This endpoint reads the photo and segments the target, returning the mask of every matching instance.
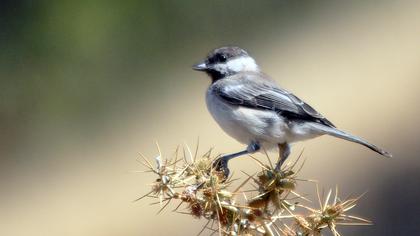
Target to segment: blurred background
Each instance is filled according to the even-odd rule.
[[[221,131],[206,110],[204,96],[209,80],[205,75],[191,70],[191,65],[201,60],[211,49],[228,44],[244,47],[256,58],[263,70],[283,86],[311,104],[340,128],[363,137],[393,153],[394,159],[385,159],[363,147],[329,137],[324,137],[294,145],[291,160],[303,149],[307,161],[301,173],[302,177],[317,179],[325,189],[339,185],[343,195],[368,192],[352,213],[373,220],[375,225],[367,227],[340,227],[345,235],[414,235],[419,233],[420,163],[418,158],[420,131],[418,118],[420,114],[420,3],[416,1],[218,1],[19,1],[5,0],[0,5],[0,234],[13,236],[28,235],[76,235],[80,236],[147,235],[196,235],[205,222],[169,211],[157,216],[158,206],[149,206],[152,200],[132,201],[147,192],[154,176],[131,172],[144,169],[136,160],[140,151],[152,159],[157,155],[155,141],[159,141],[164,154],[170,155],[179,143],[194,146],[199,136],[201,154],[213,146],[218,154],[237,151],[244,147]],[[240,177],[240,170],[254,172],[259,169],[249,157],[232,160],[231,167]],[[301,190],[314,200],[316,195],[313,187]]]

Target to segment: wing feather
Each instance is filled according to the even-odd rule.
[[[239,74],[235,75],[230,78],[226,78],[215,82],[212,86],[212,91],[218,96],[230,104],[264,110],[271,110],[279,113],[289,119],[313,121],[331,127],[335,127],[332,123],[313,108],[293,94],[278,87],[273,81],[268,78],[264,78],[264,74],[254,74],[249,73],[245,74]]]

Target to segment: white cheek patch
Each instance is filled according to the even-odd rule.
[[[225,64],[216,64],[215,66],[214,64],[214,69],[222,74],[227,74],[228,72],[228,66]]]
[[[227,67],[228,67],[230,71],[240,72],[241,71],[259,71],[259,70],[258,66],[253,58],[249,57],[241,57],[236,59],[230,60],[227,63]]]

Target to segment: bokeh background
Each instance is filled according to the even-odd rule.
[[[205,108],[204,94],[209,82],[205,75],[191,70],[191,65],[204,57],[209,50],[227,44],[239,45],[249,50],[264,70],[286,88],[310,103],[339,127],[365,138],[385,148],[394,154],[394,159],[384,159],[365,148],[329,137],[324,137],[294,145],[292,161],[303,148],[307,161],[301,176],[319,180],[325,189],[339,185],[343,194],[368,192],[353,213],[374,220],[375,226],[341,228],[346,235],[419,235],[420,163],[419,159],[420,71],[420,3],[416,1],[195,1],[59,1],[5,0],[0,5],[0,235],[76,235],[80,236],[147,235],[196,235],[205,222],[168,211],[157,216],[158,206],[148,206],[152,201],[131,202],[149,190],[147,184],[155,177],[131,172],[144,168],[136,161],[139,151],[152,158],[157,154],[154,142],[159,141],[164,154],[170,155],[179,143],[194,146],[199,136],[201,153],[214,146],[218,154],[237,151],[244,147],[222,132]],[[232,170],[252,172],[258,169],[248,157],[232,160]],[[303,189],[315,200],[314,188]]]

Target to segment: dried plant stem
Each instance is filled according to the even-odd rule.
[[[322,235],[323,229],[328,229],[336,236],[341,235],[337,230],[337,225],[370,225],[370,221],[359,217],[348,215],[348,211],[355,206],[360,197],[342,200],[338,197],[338,190],[337,186],[334,193],[330,189],[325,197],[319,193],[319,189],[316,185],[319,208],[313,208],[301,202],[310,202],[304,195],[296,191],[297,183],[303,181],[312,182],[314,181],[301,179],[297,176],[303,164],[295,170],[297,163],[302,155],[302,152],[295,163],[286,163],[281,170],[276,171],[271,162],[270,157],[266,154],[268,164],[264,164],[261,160],[255,157],[250,156],[262,170],[251,175],[243,173],[248,177],[232,191],[231,184],[238,180],[224,179],[224,174],[215,170],[212,164],[214,160],[210,150],[200,157],[197,144],[193,154],[188,146],[183,148],[183,157],[179,159],[179,146],[175,152],[173,158],[164,160],[157,144],[159,154],[155,159],[157,167],[153,167],[151,163],[145,156],[141,155],[141,164],[147,168],[146,173],[154,173],[158,177],[152,185],[152,190],[135,201],[141,200],[146,197],[157,199],[161,207],[158,213],[162,212],[173,201],[179,202],[174,210],[176,212],[187,214],[197,218],[206,218],[207,222],[198,234],[202,234],[205,230],[209,230],[220,235],[261,235],[272,236],[279,235],[294,236],[298,235],[307,236],[313,236]],[[184,205],[185,209],[180,212],[180,208]],[[217,229],[213,228],[216,221]]]

